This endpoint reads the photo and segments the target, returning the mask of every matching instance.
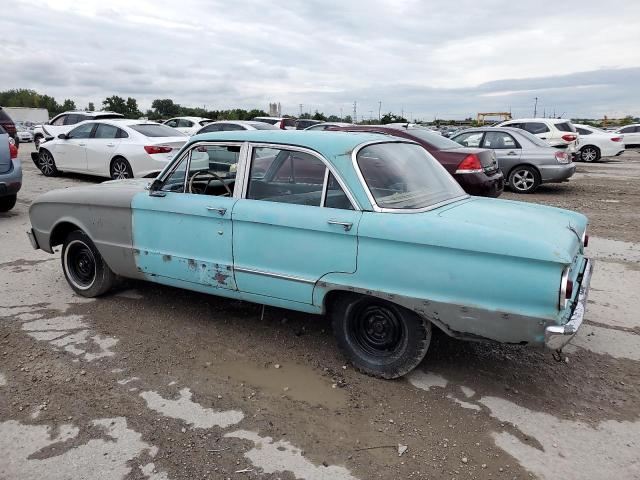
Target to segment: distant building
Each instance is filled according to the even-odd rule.
[[[269,103],[269,116],[276,117],[281,117],[281,105],[278,101],[278,103]]]
[[[41,124],[47,122],[49,119],[49,114],[47,109],[41,108],[13,107],[4,107],[3,109],[10,117],[14,122],[36,124]]]

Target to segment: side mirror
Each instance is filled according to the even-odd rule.
[[[160,179],[155,179],[148,187],[150,197],[151,196],[163,197],[167,194],[161,190],[163,184],[161,180]]]
[[[68,139],[68,135],[63,133],[58,135],[58,138],[64,140]]]

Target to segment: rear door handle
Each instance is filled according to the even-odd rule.
[[[518,154],[514,151],[511,151],[507,153],[507,155],[512,156],[516,155]]]
[[[87,145],[84,143],[79,143],[78,146],[83,146],[83,147]]]
[[[344,222],[337,220],[330,219],[327,223],[333,225],[339,225],[343,226],[344,230],[348,231],[352,228],[353,224],[354,223],[348,222]]]
[[[116,145],[112,143],[110,143],[105,145],[108,147],[113,147]]]
[[[209,211],[216,211],[220,216],[224,216],[226,213],[227,209],[226,208],[218,207],[208,206],[205,208]]]

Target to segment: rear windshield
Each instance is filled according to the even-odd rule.
[[[416,127],[407,129],[408,133],[430,144],[437,149],[441,150],[458,148],[462,147],[458,143],[430,130],[431,129]]]
[[[7,122],[12,122],[11,118],[10,118],[6,112],[4,112],[0,107],[0,121]]]
[[[261,122],[255,121],[257,122],[253,122],[249,123],[249,125],[258,130],[278,130],[278,128],[273,125],[268,123]]]
[[[117,114],[98,114],[93,117],[89,116],[88,119],[119,119],[123,118],[123,115]]]
[[[284,119],[284,126],[289,127],[295,127],[296,123],[296,120],[291,118],[288,118]]]
[[[464,191],[448,172],[423,148],[417,144],[396,142],[368,145],[359,151],[356,158],[361,173],[371,194],[379,207],[391,209],[419,209],[427,207],[465,195]]]
[[[155,124],[139,124],[137,125],[130,125],[130,128],[145,136],[150,137],[172,137],[187,136],[179,131],[173,128],[169,127],[165,125]]]
[[[560,123],[556,123],[555,126],[558,130],[566,132],[571,132],[575,133],[576,131],[575,127],[569,122],[564,122]]]
[[[262,122],[267,123],[273,125],[274,125],[280,120],[276,119],[258,118],[253,119],[258,122]]]
[[[541,139],[535,135],[523,129],[518,129],[518,134],[526,138],[532,143],[538,146],[548,148],[549,144]]]

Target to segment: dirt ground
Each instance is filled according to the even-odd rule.
[[[575,209],[590,217],[591,243],[588,252],[597,261],[586,320],[562,362],[556,362],[548,351],[520,347],[465,343],[437,334],[422,365],[407,378],[394,381],[374,380],[353,370],[339,353],[325,318],[209,296],[143,282],[124,281],[113,294],[91,301],[74,295],[62,276],[59,256],[32,250],[24,233],[28,227],[28,206],[38,194],[55,188],[101,181],[90,177],[66,175],[52,179],[43,177],[31,163],[28,144],[20,150],[26,176],[16,209],[0,216],[0,479],[295,479],[563,479],[640,478],[640,234],[640,152],[634,150],[599,164],[581,164],[569,183],[541,187],[535,195],[504,194],[504,198]]]

